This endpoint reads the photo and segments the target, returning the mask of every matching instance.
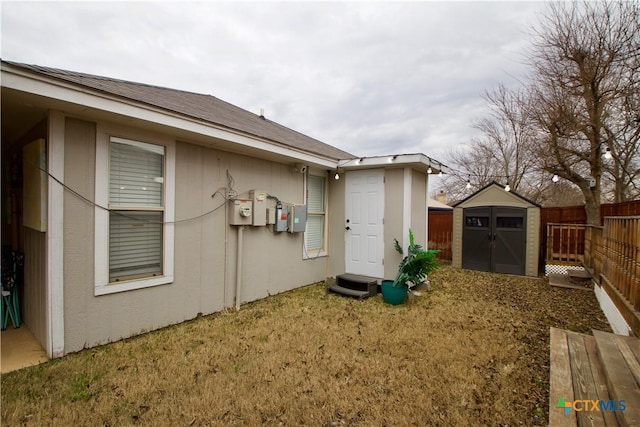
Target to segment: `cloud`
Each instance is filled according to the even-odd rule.
[[[512,2],[488,3],[484,2],[336,3],[213,2],[183,3],[160,2],[2,2],[2,59],[44,65],[210,94],[256,113],[262,108],[270,119],[358,155],[376,155],[406,152],[423,152],[433,157],[444,153],[446,147],[465,141],[475,133],[470,124],[483,110],[483,92],[527,73],[518,52],[528,43],[525,31],[534,22],[539,3]]]

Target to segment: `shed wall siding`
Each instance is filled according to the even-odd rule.
[[[540,209],[536,207],[529,207],[527,210],[527,237],[526,260],[526,266],[525,273],[527,276],[536,277],[538,276],[538,256],[540,240],[540,234],[539,230],[540,224]]]
[[[453,209],[453,222],[452,245],[452,266],[456,268],[462,268],[462,249],[463,227],[463,210],[460,206]]]

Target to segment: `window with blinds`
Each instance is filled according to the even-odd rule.
[[[109,180],[109,282],[116,282],[121,280],[162,275],[164,203],[163,189],[164,185],[164,147],[120,138],[112,137],[110,141]]]
[[[325,177],[309,175],[307,178],[307,221],[305,235],[306,251],[321,251],[325,249],[324,241],[325,231],[325,188],[326,181]]]

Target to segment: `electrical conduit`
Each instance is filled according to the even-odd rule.
[[[235,307],[237,311],[239,311],[241,302],[241,296],[242,274],[242,254],[243,238],[243,234],[244,226],[238,226],[237,229],[238,233],[237,238],[237,248],[236,271]]]

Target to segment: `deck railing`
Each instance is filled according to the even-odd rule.
[[[635,334],[640,336],[640,216],[632,216],[628,217],[609,217],[605,218],[603,227],[595,226],[586,226],[585,235],[584,266],[592,271],[594,279],[605,290]]]
[[[586,225],[582,224],[569,224],[547,223],[547,238],[546,259],[547,263],[562,264],[574,264],[579,265],[584,262],[585,254],[585,235]]]
[[[585,231],[584,265],[593,271],[593,276],[597,278],[602,274],[605,250],[603,240],[603,233],[604,227],[600,226],[593,226],[587,225]]]
[[[636,311],[640,311],[640,216],[632,217],[609,217],[605,219],[603,235],[604,257],[601,276],[620,292]]]

